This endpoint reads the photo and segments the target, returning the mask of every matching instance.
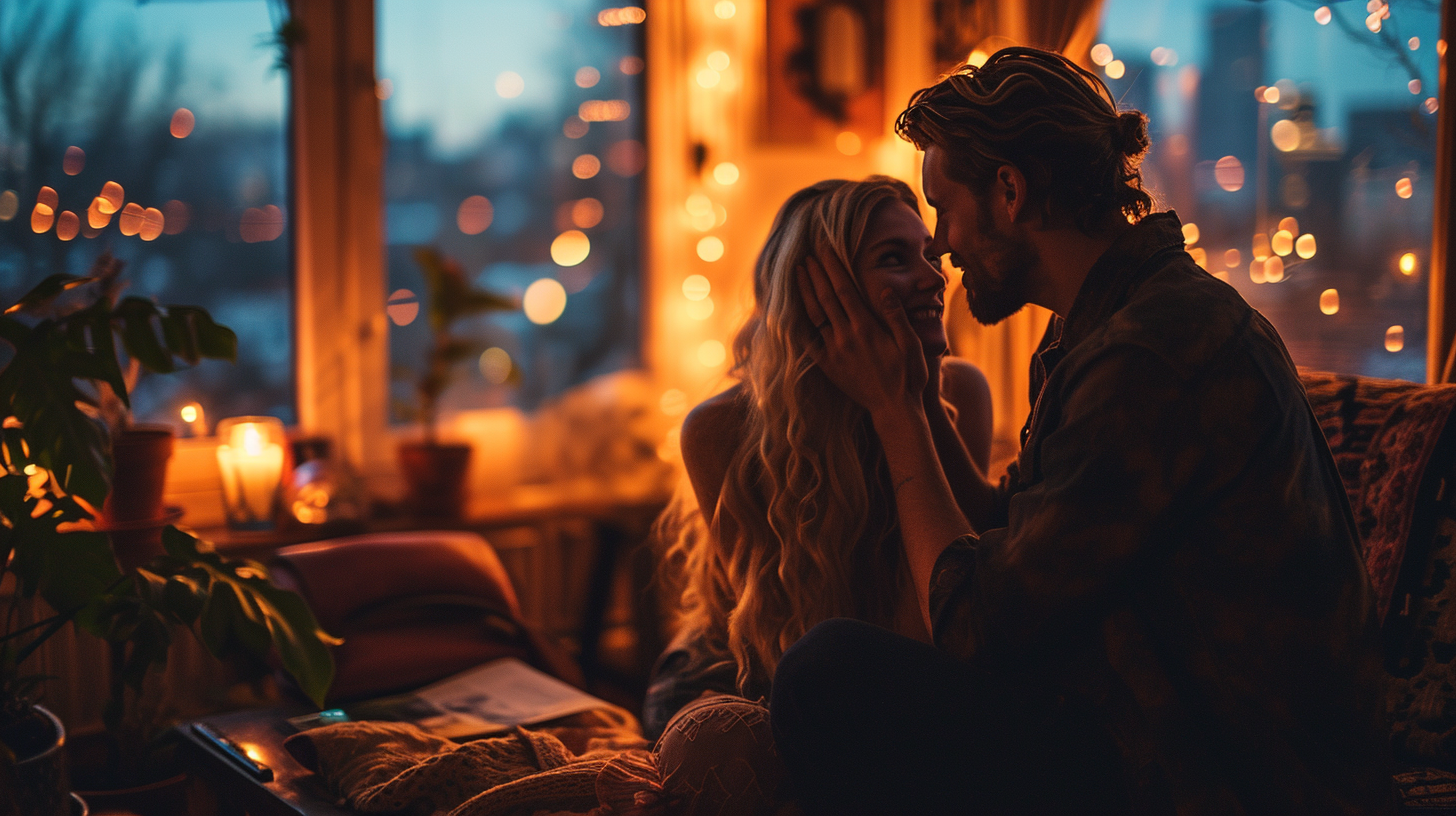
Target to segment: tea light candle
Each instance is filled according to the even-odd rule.
[[[228,442],[218,445],[216,452],[223,485],[225,507],[231,526],[247,529],[271,529],[284,470],[284,450],[281,441],[283,428],[278,420],[267,417],[241,417],[219,423],[218,434]]]

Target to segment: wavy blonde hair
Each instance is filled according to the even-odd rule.
[[[784,650],[817,623],[841,615],[888,625],[893,615],[896,588],[904,578],[897,538],[893,496],[882,451],[864,410],[828,381],[808,354],[817,337],[800,297],[798,280],[808,255],[832,256],[849,270],[876,209],[896,200],[919,212],[916,196],[904,182],[882,175],[860,181],[826,180],[794,193],[778,212],[754,270],[755,309],[734,340],[734,375],[740,379],[747,420],[727,471],[716,508],[701,508],[700,535],[678,534],[668,559],[683,569],[682,621],[732,653],[737,663],[739,689],[768,680]],[[666,517],[682,522],[688,513],[679,502]],[[678,490],[681,502],[691,502],[691,490]],[[737,534],[724,536],[725,520]]]

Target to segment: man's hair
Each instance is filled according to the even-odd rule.
[[[1097,76],[1057,54],[1033,48],[1013,47],[997,51],[983,66],[961,65],[932,86],[916,92],[895,125],[897,133],[923,151],[933,144],[945,151],[948,177],[975,190],[991,181],[1000,165],[1013,165],[1027,178],[1029,203],[1054,223],[1068,219],[1084,232],[1093,232],[1110,213],[1119,212],[1133,222],[1153,211],[1153,200],[1143,186],[1139,167],[1149,146],[1146,115],[1134,110],[1119,112],[1109,90]]]

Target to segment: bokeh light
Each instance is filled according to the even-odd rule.
[[[487,198],[481,195],[473,195],[464,199],[457,208],[457,225],[461,232],[467,235],[476,235],[486,230],[490,225],[493,219],[493,206]]]
[[[1299,233],[1299,225],[1296,218],[1289,216],[1281,219],[1278,223],[1278,229],[1286,231],[1297,236]]]
[[[679,389],[672,388],[664,391],[659,400],[659,406],[662,413],[668,416],[676,416],[685,413],[687,409],[687,395]]]
[[[535,281],[527,288],[524,294],[522,304],[525,315],[532,322],[539,325],[545,325],[553,322],[561,316],[567,304],[567,293],[559,282],[551,278],[543,278]]]
[[[68,147],[64,154],[62,167],[65,174],[73,176],[78,175],[84,169],[86,158],[85,152],[79,147],[74,145]]]
[[[1268,236],[1261,232],[1253,235],[1251,246],[1251,254],[1254,259],[1258,261],[1266,260],[1272,253]]]
[[[1410,80],[1407,84],[1408,91],[1413,95],[1419,95],[1422,90],[1422,83],[1420,79],[1416,78]]]
[[[1323,291],[1320,296],[1319,301],[1319,308],[1322,313],[1326,315],[1333,315],[1337,313],[1340,307],[1338,290],[1331,288]]]
[[[19,196],[12,190],[7,189],[0,193],[0,222],[7,222],[13,219],[19,210]]]
[[[721,73],[711,68],[703,68],[697,72],[695,79],[699,86],[706,89],[716,87],[721,81]]]
[[[1237,157],[1229,155],[1221,158],[1215,163],[1214,173],[1217,184],[1225,191],[1234,192],[1242,189],[1245,179],[1245,173],[1243,164]]]
[[[524,80],[521,75],[513,71],[505,71],[498,75],[495,82],[495,90],[500,97],[509,99],[519,97],[524,91]]]
[[[1314,13],[1314,18],[1319,25],[1328,25],[1332,19],[1332,13],[1328,6],[1320,6]]]
[[[1398,262],[1398,269],[1405,275],[1409,276],[1415,274],[1417,267],[1417,256],[1413,253],[1408,252],[1401,255]]]
[[[126,204],[122,210],[118,220],[119,230],[123,236],[134,236],[139,233],[144,215],[144,209],[134,201]]]
[[[584,233],[578,230],[568,230],[558,235],[553,241],[550,248],[552,260],[560,266],[567,267],[574,266],[584,261],[590,255],[590,240]]]
[[[583,88],[588,88],[596,86],[600,80],[600,72],[595,67],[585,66],[576,71],[574,79],[577,86]]]
[[[572,172],[575,177],[583,180],[593,178],[599,173],[601,166],[600,160],[595,156],[591,154],[583,154],[576,157],[572,164]]]
[[[124,204],[124,188],[116,182],[108,181],[103,185],[100,196],[104,203],[100,208],[102,212],[109,215],[118,212]]]
[[[857,155],[862,149],[862,141],[859,135],[851,131],[842,131],[836,137],[835,143],[838,150],[845,155]]]
[[[706,60],[707,65],[714,70],[721,72],[726,71],[729,67],[731,63],[730,57],[725,51],[718,50],[712,52],[707,55]]]
[[[1292,152],[1300,147],[1301,137],[1300,129],[1293,121],[1285,119],[1274,123],[1270,133],[1272,143],[1280,152]]]
[[[1224,265],[1231,268],[1241,266],[1241,253],[1237,248],[1232,248],[1225,251],[1224,256]]]
[[[270,204],[260,208],[249,208],[244,211],[239,223],[239,234],[243,241],[249,243],[265,242],[275,240],[282,236],[285,226],[284,212],[278,206]]]
[[[581,103],[578,107],[578,117],[586,122],[598,122],[621,121],[626,120],[630,115],[630,105],[627,101],[618,99],[610,100],[588,100]]]
[[[1264,261],[1264,276],[1267,282],[1274,283],[1278,283],[1284,279],[1284,261],[1278,256],[1271,256]]]
[[[709,262],[713,262],[718,260],[723,256],[725,249],[722,240],[715,236],[707,236],[699,240],[696,249],[698,257],[704,261]]]
[[[708,297],[711,292],[711,283],[705,276],[698,274],[693,274],[684,279],[681,287],[684,296],[691,301],[700,301]]]
[[[589,124],[576,115],[572,115],[566,119],[563,125],[563,133],[567,138],[576,139],[580,138],[586,135],[589,130]]]
[[[713,6],[714,14],[720,19],[731,19],[736,13],[736,4],[730,0],[720,0]]]
[[[1109,78],[1114,79],[1119,79],[1124,76],[1126,69],[1125,64],[1120,60],[1113,60],[1105,66],[1104,70]]]
[[[625,178],[633,176],[641,172],[645,167],[647,154],[644,145],[639,141],[628,139],[615,142],[608,149],[606,157],[606,164],[615,175]]]
[[[714,300],[710,297],[706,297],[701,300],[691,301],[685,304],[685,311],[690,318],[697,320],[705,320],[712,315],[715,309],[715,305]]]
[[[420,309],[420,304],[414,292],[407,289],[398,289],[387,298],[386,314],[395,326],[405,326],[411,324],[418,316]]]
[[[162,234],[165,226],[165,216],[159,209],[150,207],[143,210],[142,221],[138,231],[138,236],[144,241],[153,241]]]
[[[494,385],[499,385],[504,383],[509,379],[512,368],[512,360],[508,352],[498,347],[491,347],[484,350],[479,358],[479,368],[486,381]]]
[[[65,209],[56,217],[56,236],[63,241],[73,240],[80,231],[80,218],[73,212]]]
[[[105,227],[109,223],[111,216],[101,211],[104,200],[98,196],[94,198],[86,210],[87,224],[93,229],[100,229]]]
[[[52,226],[54,222],[54,210],[50,207],[43,203],[37,202],[32,210],[31,219],[31,227],[32,231],[38,234],[47,232]]]
[[[169,131],[172,136],[179,139],[185,138],[193,132],[195,125],[195,115],[188,109],[183,107],[177,109],[172,115],[169,125]]]
[[[1098,43],[1091,48],[1090,56],[1093,63],[1099,66],[1105,66],[1113,60],[1113,52],[1110,46],[1104,43]]]
[[[1303,259],[1313,258],[1317,251],[1316,238],[1311,234],[1303,234],[1295,241],[1295,251],[1298,256]]]
[[[619,71],[625,75],[635,75],[639,74],[644,70],[645,64],[642,58],[634,55],[630,55],[622,58],[618,64]]]
[[[59,201],[57,192],[54,188],[47,186],[42,186],[37,193],[37,202],[45,205],[53,211],[59,208]]]
[[[594,198],[584,198],[577,201],[572,205],[571,214],[572,223],[577,227],[584,229],[595,227],[603,220],[604,210],[601,202]]]
[[[1404,330],[1402,326],[1398,325],[1393,325],[1386,330],[1384,344],[1386,350],[1393,353],[1401,351],[1404,346]]]
[[[727,186],[736,183],[741,175],[738,168],[733,162],[721,162],[714,167],[713,172],[713,177],[719,184]]]
[[[1274,254],[1281,256],[1287,256],[1293,252],[1294,248],[1294,237],[1288,230],[1280,229],[1270,238],[1270,246]]]
[[[1182,225],[1182,232],[1186,245],[1190,246],[1197,243],[1200,237],[1200,232],[1196,223],[1190,222]]]
[[[709,339],[700,344],[697,351],[697,359],[703,366],[711,368],[720,366],[726,359],[726,349],[721,341],[714,339]]]
[[[1410,178],[1403,177],[1395,183],[1395,189],[1397,196],[1403,199],[1408,199],[1412,196],[1413,190],[1413,186]]]

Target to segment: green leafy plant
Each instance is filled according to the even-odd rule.
[[[436,439],[439,399],[457,376],[459,364],[479,353],[480,343],[453,333],[457,323],[463,318],[488,312],[513,310],[518,305],[509,298],[471,285],[459,263],[430,247],[416,247],[414,257],[424,276],[426,287],[425,309],[432,336],[423,367],[416,375],[414,389],[417,400],[415,415],[425,429],[426,440],[433,444]],[[519,381],[519,371],[512,365],[508,381]]]
[[[115,758],[132,757],[158,726],[128,715],[128,701],[139,699],[146,679],[165,664],[177,631],[192,631],[214,657],[263,659],[273,653],[311,699],[321,705],[334,671],[328,646],[338,642],[321,630],[302,597],[271,585],[261,564],[220,556],[209,544],[174,526],[163,531],[163,552],[142,565],[122,570],[106,535],[92,524],[109,491],[111,475],[110,439],[129,409],[129,369],[162,373],[209,358],[233,360],[237,337],[198,307],[157,305],[139,297],[120,298],[120,263],[104,254],[88,276],[52,275],[0,314],[0,340],[12,350],[0,373],[0,581],[13,574],[16,588],[0,627],[0,721],[23,712],[44,678],[23,672],[24,663],[50,637],[70,624],[103,638],[111,645],[110,697],[104,714]],[[29,626],[15,625],[21,605],[42,599],[52,612]]]

